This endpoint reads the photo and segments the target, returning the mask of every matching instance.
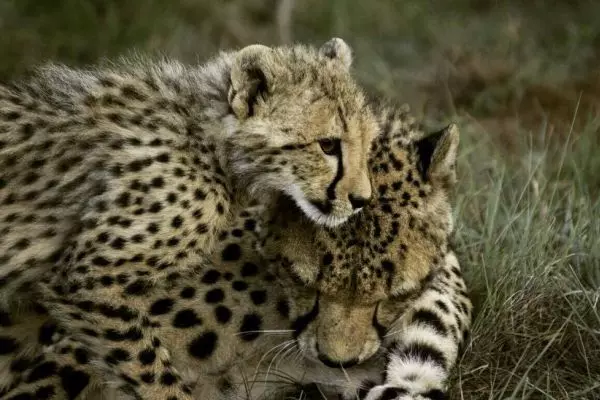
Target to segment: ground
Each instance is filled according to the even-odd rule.
[[[315,0],[230,0],[226,2],[179,0],[167,2],[156,0],[63,0],[43,3],[36,0],[5,0],[0,3],[1,48],[0,79],[5,80],[48,58],[80,65],[135,49],[164,52],[192,62],[222,47],[239,46],[257,41],[272,43],[291,39],[316,43],[337,34],[355,47],[357,77],[373,92],[409,102],[415,112],[435,126],[455,119],[462,133],[456,196],[458,226],[455,241],[476,306],[473,338],[454,377],[456,399],[591,399],[600,397],[600,207],[600,158],[596,154],[600,141],[600,67],[600,27],[595,20],[600,10],[597,2],[578,0],[549,7],[542,0],[529,2],[469,0],[452,1],[382,0],[371,2],[352,0],[319,1]]]

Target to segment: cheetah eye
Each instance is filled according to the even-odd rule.
[[[324,139],[319,140],[319,144],[323,152],[327,155],[336,155],[340,154],[341,150],[341,144],[339,139],[326,138]]]

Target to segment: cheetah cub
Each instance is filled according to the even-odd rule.
[[[441,400],[446,398],[448,373],[454,368],[460,349],[466,342],[471,324],[472,306],[457,258],[449,242],[454,229],[450,192],[456,181],[455,165],[459,140],[458,128],[453,124],[433,134],[425,134],[405,107],[391,107],[383,104],[375,108],[381,132],[374,141],[369,161],[375,197],[360,213],[336,228],[319,227],[307,222],[300,213],[277,214],[268,224],[261,248],[280,284],[287,300],[287,314],[291,321],[293,345],[303,357],[292,366],[281,362],[283,372],[301,381],[317,383],[323,389],[337,391],[343,400]]]
[[[143,387],[159,391],[176,384],[173,374],[159,372],[167,344],[170,362],[180,367],[182,379],[191,386],[195,400],[276,400],[298,398],[290,395],[306,384],[320,392],[313,399],[375,400],[445,400],[450,371],[456,366],[460,348],[465,345],[473,312],[459,263],[447,241],[453,227],[449,189],[453,184],[458,132],[454,126],[426,137],[406,110],[389,106],[376,107],[381,133],[374,141],[369,162],[375,197],[359,214],[337,228],[316,227],[286,198],[276,204],[282,211],[275,220],[265,220],[261,206],[249,207],[240,212],[227,230],[223,231],[214,254],[201,270],[173,274],[142,292],[145,297],[152,299],[143,333],[132,328],[128,307],[116,309],[106,300],[94,304],[80,303],[81,313],[100,314],[114,318],[114,327],[107,331],[101,326],[87,325],[84,332],[91,337],[103,336],[110,339],[110,350],[100,360],[41,307],[28,313],[0,313],[4,354],[0,354],[0,397],[10,399],[51,398],[55,400],[113,398],[112,380],[98,373],[97,364],[114,369],[135,358],[142,366],[121,376],[129,384],[120,386],[125,393],[139,394]],[[134,274],[101,277],[101,285],[122,287],[146,281]],[[153,337],[148,346],[139,351],[138,343]],[[131,296],[132,305],[138,296]]]
[[[138,398],[168,399],[189,397],[189,389],[179,382],[177,370],[184,366],[172,361],[167,347],[148,318],[161,310],[145,294],[153,287],[188,269],[201,268],[217,245],[221,234],[248,199],[268,205],[273,193],[288,195],[305,215],[319,225],[337,226],[359,210],[371,196],[366,157],[377,126],[362,94],[349,73],[351,50],[342,39],[333,39],[318,49],[302,46],[273,48],[255,44],[237,51],[223,53],[201,66],[188,66],[169,60],[154,62],[138,58],[82,71],[58,65],[45,66],[31,79],[0,87],[0,306],[11,309],[29,297],[42,296],[52,315],[98,359],[107,360],[113,341],[130,341],[134,355],[153,345],[159,358],[149,365],[135,357],[108,368],[109,379],[125,387]],[[130,377],[149,370],[173,385],[136,387]],[[90,335],[90,327],[96,327],[98,334]]]

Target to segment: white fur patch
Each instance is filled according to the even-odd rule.
[[[330,227],[335,227],[347,221],[348,218],[342,218],[330,215],[323,214],[321,211],[307,200],[301,190],[294,184],[283,186],[283,191],[293,199],[294,201],[307,217],[318,224]]]
[[[226,136],[229,137],[236,133],[238,129],[239,125],[239,123],[235,116],[231,115],[226,115],[222,120],[223,125]]]
[[[382,398],[383,394],[388,387],[392,387],[393,386],[385,385],[379,385],[381,386],[377,386],[370,390],[365,400],[379,400]],[[405,394],[393,399],[394,400],[412,400],[413,398],[409,395]]]
[[[411,325],[406,327],[401,336],[401,342],[407,345],[413,343],[421,343],[433,347],[441,352],[449,363],[453,364],[457,353],[457,343],[450,337],[443,336],[427,325]]]
[[[412,393],[424,392],[433,389],[438,389],[442,388],[447,377],[446,371],[438,365],[418,358],[392,356],[387,368],[387,380],[386,384],[389,384],[408,389]]]

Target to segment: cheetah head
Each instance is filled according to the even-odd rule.
[[[436,266],[443,260],[453,226],[449,190],[455,181],[455,164],[458,142],[458,131],[454,124],[437,133],[426,136],[419,134],[414,123],[404,112],[396,109],[382,113],[382,134],[375,139],[369,161],[376,198],[346,223],[335,228],[317,227],[297,212],[282,213],[273,223],[274,231],[262,241],[264,255],[275,268],[289,299],[294,332],[298,345],[307,356],[333,367],[347,367],[364,361],[383,351],[386,336],[403,310],[403,304],[427,282]],[[283,200],[281,207],[289,208],[290,204]]]
[[[232,117],[228,124],[229,156],[236,174],[253,193],[275,192],[287,195],[308,218],[320,225],[335,226],[345,221],[366,204],[372,194],[367,165],[368,152],[376,130],[376,123],[362,93],[350,75],[351,50],[342,39],[331,39],[317,51],[303,46],[272,48],[260,45],[247,46],[236,54],[231,69],[231,84],[228,96]]]

